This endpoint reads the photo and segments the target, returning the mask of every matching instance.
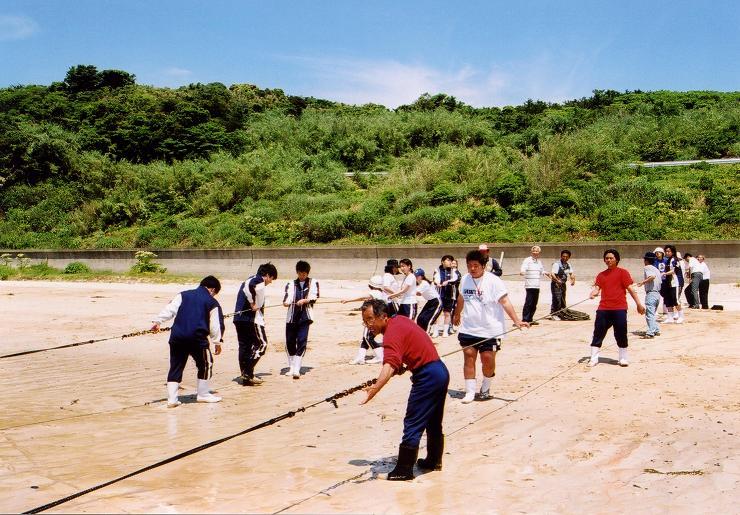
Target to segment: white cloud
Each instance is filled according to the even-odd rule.
[[[309,95],[352,104],[376,103],[391,108],[414,102],[422,93],[446,93],[470,105],[478,107],[491,106],[519,105],[529,98],[555,102],[579,97],[589,93],[578,92],[578,85],[583,83],[581,72],[583,63],[579,58],[569,62],[567,67],[559,65],[549,55],[542,55],[527,63],[512,63],[481,69],[465,64],[456,69],[444,70],[421,64],[407,64],[392,60],[364,60],[354,61],[343,59],[287,58],[305,69],[306,87],[311,89]]]
[[[39,30],[38,24],[32,19],[26,16],[6,15],[0,15],[0,41],[21,40],[30,37]]]
[[[186,79],[192,76],[193,72],[187,69],[176,67],[170,67],[164,70],[164,75],[174,79]]]

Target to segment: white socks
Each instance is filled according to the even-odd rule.
[[[294,379],[299,379],[300,375],[302,356],[293,356],[292,359],[291,368],[291,372]]]
[[[178,400],[178,395],[179,383],[175,382],[167,382],[167,392],[168,390],[167,407],[172,408],[179,406],[182,402]]]
[[[365,362],[365,358],[367,353],[367,349],[361,347],[361,348],[358,349],[358,352],[355,358],[348,363],[351,364],[356,365],[360,364],[364,364]]]
[[[475,399],[476,383],[476,379],[465,379],[465,390],[466,392],[464,397],[461,402],[464,403],[471,403]]]
[[[484,376],[482,382],[480,390],[481,393],[484,393],[489,392],[492,380],[492,377],[488,377]]]
[[[197,402],[203,402],[212,403],[219,402],[223,399],[210,393],[209,386],[209,381],[207,380],[198,379],[197,386],[197,394],[196,398]]]
[[[592,346],[590,347],[591,351],[591,357],[589,362],[589,366],[593,366],[598,365],[600,348],[598,347]]]
[[[627,349],[625,348],[619,348],[619,365],[622,366],[628,366],[629,364],[627,354]]]

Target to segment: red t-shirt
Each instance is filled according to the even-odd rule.
[[[383,338],[384,357],[383,364],[390,364],[396,372],[405,364],[412,371],[428,363],[439,360],[439,356],[429,335],[411,319],[403,316],[396,316],[389,319]]]
[[[630,274],[626,269],[616,267],[613,269],[608,269],[598,274],[594,283],[601,289],[601,298],[598,310],[624,310],[628,309],[626,297],[626,290],[634,282]]]

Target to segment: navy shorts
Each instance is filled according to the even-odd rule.
[[[501,348],[501,338],[488,338],[473,336],[465,334],[458,334],[459,343],[461,347],[468,347],[472,346],[480,352],[489,351],[499,351]]]

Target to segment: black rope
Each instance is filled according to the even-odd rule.
[[[513,327],[513,328],[494,336],[469,345],[464,346],[445,354],[441,355],[440,358],[444,358],[468,348],[487,343],[492,342],[507,334],[521,329],[517,327]],[[561,309],[543,316],[534,320],[532,322],[548,318],[560,312],[590,300],[590,296],[569,306],[561,308]]]
[[[0,359],[26,355],[47,351],[79,346],[106,341],[129,338],[146,334],[153,334],[156,332],[165,332],[171,330],[168,326],[167,328],[163,328],[158,331],[149,330],[139,331],[118,336],[82,341],[64,345],[47,348],[24,351],[0,356]]]
[[[274,424],[317,406],[326,402],[338,407],[336,400],[350,395],[355,392],[365,389],[375,383],[377,379],[373,379],[332,395],[324,399],[278,416],[231,435],[203,444],[119,477],[75,493],[68,496],[24,512],[24,514],[32,514],[42,512],[95,491],[140,474],[173,462],[249,433]]]

